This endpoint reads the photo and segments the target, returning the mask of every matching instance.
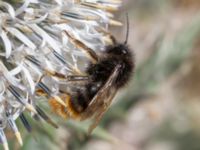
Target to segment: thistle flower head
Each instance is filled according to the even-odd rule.
[[[3,143],[4,149],[8,149],[6,137],[4,133],[4,129],[9,126],[16,136],[20,144],[22,144],[20,133],[15,123],[15,122],[18,117],[29,131],[30,127],[23,113],[27,109],[30,113],[33,116],[37,115],[54,125],[52,121],[46,115],[37,105],[38,97],[40,97],[39,91],[36,91],[38,87],[43,89],[44,93],[51,97],[55,97],[60,104],[65,105],[57,96],[59,93],[59,89],[63,85],[62,79],[69,75],[73,75],[81,72],[82,65],[87,59],[87,52],[84,52],[79,46],[74,43],[75,38],[81,42],[82,46],[86,45],[98,53],[98,51],[104,50],[105,46],[111,42],[107,33],[107,25],[121,25],[121,23],[114,20],[112,12],[117,10],[121,3],[121,0],[35,0],[1,0],[0,3],[0,83],[0,141]]]

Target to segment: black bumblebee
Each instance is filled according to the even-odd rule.
[[[103,115],[109,107],[117,91],[122,88],[127,84],[131,77],[135,67],[133,54],[127,45],[128,36],[129,32],[129,28],[128,17],[127,19],[127,32],[126,39],[124,43],[117,43],[114,37],[112,35],[111,37],[113,44],[106,47],[102,55],[98,56],[92,49],[88,48],[85,44],[78,40],[73,37],[69,32],[65,31],[66,34],[74,45],[86,52],[89,57],[91,61],[85,71],[87,79],[83,85],[80,85],[85,88],[75,90],[73,93],[67,92],[60,92],[64,94],[61,97],[66,104],[66,108],[53,99],[50,99],[49,103],[52,108],[56,113],[65,118],[70,118],[75,119],[84,120],[88,118],[94,117],[95,121],[90,127],[89,132],[90,132],[96,127]],[[70,77],[76,80],[76,77]],[[77,81],[81,80],[80,76]],[[85,75],[82,79],[85,80]]]

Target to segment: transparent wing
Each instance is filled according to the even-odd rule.
[[[92,100],[89,105],[89,107],[93,106],[93,105],[102,103],[103,102],[105,103],[110,102],[104,98],[111,96],[110,95],[113,93],[114,94],[115,92],[113,91],[116,91],[115,87],[113,87],[113,84],[116,80],[119,73],[120,65],[117,65],[114,70],[113,72],[105,84],[99,91]],[[105,100],[102,100],[103,99]]]
[[[105,84],[99,91],[95,96],[90,103],[87,111],[85,112],[92,114],[90,115],[94,115],[94,121],[89,128],[88,132],[91,133],[93,129],[97,126],[102,117],[109,107],[117,91],[117,90],[114,86],[113,88],[114,83],[116,80],[119,73],[120,67],[120,65],[117,65],[114,70],[113,72]],[[94,113],[95,111],[95,115]]]
[[[107,99],[106,97],[106,102],[101,106],[99,108],[97,111],[97,112],[94,117],[94,121],[90,126],[88,130],[88,134],[90,134],[96,127],[98,125],[104,114],[108,109],[111,104],[112,101],[115,95],[117,90],[115,89],[116,90],[112,90],[109,97]]]

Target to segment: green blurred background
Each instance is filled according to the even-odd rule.
[[[133,80],[129,85],[116,96],[114,103],[101,122],[100,126],[95,130],[91,136],[87,135],[88,122],[83,122],[64,121],[56,116],[56,120],[61,127],[57,130],[46,124],[36,124],[33,120],[31,123],[34,129],[33,133],[29,134],[25,131],[23,131],[24,146],[21,148],[16,141],[12,134],[7,133],[10,141],[11,150],[122,150],[200,150],[200,54],[200,0],[124,0],[124,5],[116,15],[119,20],[126,23],[126,12],[128,12],[130,20],[130,28],[129,45],[135,54],[136,64],[136,68]],[[124,41],[126,30],[125,26],[122,28],[111,28],[119,41]]]

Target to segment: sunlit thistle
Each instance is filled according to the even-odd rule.
[[[26,110],[30,111],[30,116],[37,116],[43,119],[55,127],[57,126],[45,113],[38,105],[37,101],[43,96],[49,99],[53,99],[65,107],[66,105],[59,96],[63,86],[66,86],[67,81],[71,81],[75,78],[78,79],[80,74],[84,77],[84,73],[81,69],[85,67],[85,62],[89,59],[94,62],[96,61],[91,53],[90,48],[96,52],[105,50],[105,46],[113,43],[106,28],[110,25],[121,26],[121,23],[113,19],[112,11],[116,11],[121,4],[121,0],[35,0],[1,0],[0,3],[0,85],[0,139],[5,150],[8,149],[7,139],[3,131],[8,125],[16,136],[19,143],[23,144],[19,130],[14,122],[19,117],[27,130],[31,132],[31,127],[23,112]],[[87,46],[88,50],[83,48]],[[81,42],[77,43],[76,39]]]

